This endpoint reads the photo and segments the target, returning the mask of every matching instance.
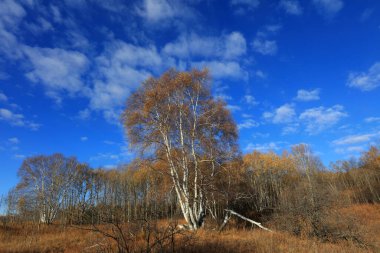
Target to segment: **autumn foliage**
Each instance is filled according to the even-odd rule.
[[[61,154],[43,155],[26,158],[19,170],[20,183],[9,193],[7,200],[7,215],[1,217],[0,232],[0,252],[361,252],[380,251],[380,218],[380,149],[373,146],[358,159],[336,162],[326,168],[308,145],[301,144],[279,154],[272,152],[263,153],[257,151],[242,155],[237,144],[237,128],[224,102],[213,98],[209,87],[211,80],[206,70],[185,72],[170,70],[160,77],[147,79],[129,98],[122,118],[130,144],[141,154],[137,159],[113,169],[92,168],[73,157],[65,157]],[[233,210],[243,216],[263,224],[274,232],[253,230],[252,224],[229,216],[227,210]]]

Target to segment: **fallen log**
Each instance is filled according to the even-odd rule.
[[[261,225],[261,223],[254,221],[234,211],[229,209],[225,209],[226,213],[225,219],[224,220],[222,224],[219,229],[220,232],[225,226],[227,224],[231,217],[231,215],[234,215],[246,221],[251,223],[251,224],[255,225],[264,230],[268,231],[273,232],[273,231]]]

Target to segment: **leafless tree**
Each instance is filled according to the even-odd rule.
[[[39,219],[41,223],[51,224],[56,217],[59,210],[63,203],[63,201],[67,195],[72,183],[78,175],[78,167],[83,166],[74,158],[67,158],[60,154],[56,154],[49,156],[37,156],[25,159],[19,170],[18,174],[21,180],[17,187],[17,189],[21,195],[25,197],[26,200],[35,202],[39,213]]]

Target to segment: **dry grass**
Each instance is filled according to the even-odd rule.
[[[339,211],[342,216],[346,216],[355,217],[356,221],[359,225],[360,234],[369,246],[367,247],[361,247],[353,242],[347,241],[341,241],[337,243],[324,243],[314,239],[297,237],[284,232],[275,232],[271,233],[255,229],[254,230],[232,229],[219,233],[215,231],[200,230],[193,235],[189,245],[182,246],[180,237],[176,242],[176,252],[205,252],[209,253],[236,252],[256,252],[260,253],[279,252],[292,252],[297,253],[316,252],[321,253],[326,252],[358,252],[380,252],[380,205],[358,205],[345,208]],[[42,227],[39,231],[34,226],[30,225],[20,225],[9,227],[0,227],[0,253],[19,252],[26,253],[37,252],[113,252],[115,245],[109,240],[104,239],[101,235],[88,231],[72,228],[63,228],[59,226]],[[103,247],[93,246],[98,244]],[[162,221],[158,224],[164,225]]]
[[[92,242],[100,240],[100,236],[93,233],[72,228],[64,228],[57,226],[43,227],[42,226],[38,232],[38,228],[28,225],[22,226],[19,225],[11,227],[3,228],[0,231],[0,253],[9,253],[14,252],[20,253],[49,252],[54,253],[65,252],[69,253],[74,252],[83,252],[85,248],[86,248],[93,244]]]
[[[341,215],[346,216],[355,217],[356,221],[358,225],[360,233],[366,243],[372,248],[374,252],[380,252],[380,204],[373,205],[371,204],[364,204],[360,205],[355,205],[341,209]]]
[[[312,239],[300,239],[294,236],[284,233],[276,232],[272,233],[256,230],[254,231],[230,230],[220,234],[214,232],[210,233],[210,232],[201,231],[194,244],[182,252],[207,252],[211,253],[232,252],[240,253],[247,252],[257,252],[261,253],[278,252],[292,252],[296,253],[313,252],[338,252],[371,252],[371,251],[358,247],[352,243],[348,242],[336,244],[328,243],[322,243]]]

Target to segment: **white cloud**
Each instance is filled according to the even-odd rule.
[[[301,113],[299,117],[300,121],[306,125],[306,131],[310,134],[316,134],[335,125],[342,119],[349,115],[344,111],[344,107],[340,105],[335,105],[335,106],[328,108],[323,107],[319,107],[308,109]]]
[[[344,4],[342,0],[313,0],[313,2],[317,9],[324,15],[328,18],[332,18],[334,16],[343,8]]]
[[[349,152],[363,152],[365,149],[365,147],[361,146],[351,146],[349,147],[348,147],[345,149]]]
[[[109,145],[118,145],[118,143],[113,141],[105,140],[104,139],[103,143]]]
[[[4,93],[0,92],[0,102],[6,102],[8,99],[6,95]]]
[[[259,0],[231,0],[230,3],[232,5],[240,5],[251,6],[255,8],[259,6],[260,2]]]
[[[256,76],[260,78],[265,79],[267,76],[263,71],[259,70],[258,69],[255,73]]]
[[[195,15],[194,10],[189,7],[190,6],[185,5],[183,1],[175,0],[144,0],[141,6],[137,7],[137,13],[151,23],[155,23],[172,20],[173,19],[185,19],[193,17]]]
[[[19,24],[26,14],[26,12],[20,4],[15,1],[9,0],[0,1],[0,52],[6,56],[11,59],[17,59],[21,57],[21,53],[18,46],[18,42],[17,37],[14,33],[18,31]]]
[[[118,155],[111,153],[99,153],[95,155],[96,156],[90,157],[91,162],[92,161],[101,160],[119,160],[119,155]]]
[[[121,41],[113,41],[107,48],[105,53],[97,59],[102,63],[110,63],[123,64],[134,67],[143,67],[156,68],[162,64],[163,64],[161,57],[154,46],[142,47],[137,46]]]
[[[303,101],[311,101],[318,100],[320,99],[319,95],[320,93],[320,89],[308,90],[307,90],[302,89],[297,91],[297,95],[296,100]]]
[[[239,63],[234,61],[202,61],[200,62],[193,62],[191,63],[192,67],[203,68],[207,67],[211,72],[213,78],[218,79],[224,78],[243,79],[247,79],[248,75],[246,71],[242,69]]]
[[[380,122],[380,117],[369,117],[365,119],[365,122],[370,123],[376,122]]]
[[[0,70],[0,80],[5,80],[9,78],[9,75],[7,73],[3,72]]]
[[[214,94],[214,96],[216,99],[220,99],[225,101],[230,100],[232,100],[232,98],[231,96],[226,94],[226,90],[228,90],[228,86],[218,81],[216,81],[213,86]]]
[[[226,108],[232,112],[240,111],[241,109],[241,107],[236,105],[229,105],[225,106],[228,107]]]
[[[259,31],[258,34],[260,36],[266,37],[267,36],[270,34],[274,35],[279,32],[282,28],[282,25],[280,24],[270,24],[272,25],[268,25],[264,26],[264,30]]]
[[[21,18],[22,19],[26,14],[26,13],[24,9],[17,1],[9,0],[4,0],[0,2],[0,22],[4,25],[8,25],[13,26],[18,24]]]
[[[276,124],[283,123],[289,123],[293,121],[295,117],[296,113],[295,112],[294,106],[290,104],[284,104],[276,109],[272,112],[265,112],[263,115],[264,118],[271,121],[271,122]]]
[[[106,51],[102,55],[97,58],[96,65],[96,75],[93,82],[94,86],[91,92],[89,109],[97,111],[102,111],[105,118],[111,122],[118,122],[122,106],[133,88],[138,86],[141,82],[148,78],[154,72],[158,72],[171,63],[162,59],[154,46],[145,48],[136,46],[120,41],[115,41],[108,45]],[[89,115],[89,111],[82,111],[81,116],[85,117]]]
[[[274,55],[276,54],[278,49],[277,44],[278,43],[274,40],[268,40],[264,38],[258,37],[256,38],[255,38],[252,44],[254,51],[255,51],[263,55]]]
[[[19,140],[17,137],[11,137],[13,138],[9,138],[8,141],[12,144],[19,144],[20,141]]]
[[[182,34],[176,41],[166,44],[163,49],[164,53],[171,56],[175,56],[181,58],[198,57],[196,56],[207,57],[213,57],[222,55],[221,48],[221,43],[223,42],[216,37],[203,37],[198,35],[194,33],[189,34],[191,35],[186,34]]]
[[[333,150],[338,154],[348,155],[348,156],[352,157],[353,155],[357,155],[365,151],[366,149],[366,147],[362,145],[360,146],[356,146],[338,147]]]
[[[259,104],[259,101],[258,103],[254,96],[250,95],[245,95],[244,98],[245,103],[246,103],[251,106],[254,106]]]
[[[256,150],[257,151],[262,152],[275,151],[280,149],[280,143],[278,142],[270,142],[268,143],[260,144],[256,144],[250,143],[245,147],[245,151],[247,152],[251,152]]]
[[[203,57],[205,58],[212,57],[230,59],[238,58],[246,53],[246,41],[244,37],[241,33],[237,32],[232,32],[232,33],[218,37],[214,36],[201,36],[197,34],[193,33],[189,34],[182,34],[176,41],[166,44],[162,50],[165,54],[178,57],[182,59],[184,58],[197,57]]]
[[[297,0],[282,0],[280,3],[280,7],[284,9],[286,13],[293,15],[302,15],[303,11],[302,8]]]
[[[16,154],[12,157],[15,159],[17,159],[21,160],[26,158],[26,156],[22,154]]]
[[[21,114],[16,114],[9,110],[8,109],[0,108],[0,119],[8,122],[12,125],[19,126],[23,126],[24,124],[24,116]]]
[[[362,12],[362,13],[360,17],[360,21],[363,22],[367,21],[372,15],[374,11],[373,9],[368,8],[366,9]]]
[[[369,91],[374,89],[380,86],[380,62],[376,62],[376,63],[372,65],[368,71],[369,72],[351,73],[349,74],[348,81],[347,85],[350,87],[357,88],[363,91]]]
[[[88,137],[84,136],[79,139],[83,142],[84,142],[88,140]]]
[[[258,0],[231,0],[230,3],[230,4],[234,9],[234,13],[237,14],[245,14],[248,12],[246,11],[251,11],[255,9],[260,5],[260,1]]]
[[[373,139],[380,136],[380,132],[377,133],[365,134],[351,135],[335,140],[332,142],[334,145],[348,145],[366,142],[368,142]]]
[[[28,128],[32,130],[38,130],[41,125],[27,120],[25,120],[24,115],[16,113],[13,113],[13,112],[9,110],[4,108],[0,108],[0,120],[2,120],[8,123],[13,126],[24,127]]]
[[[282,129],[282,134],[284,135],[293,134],[297,132],[299,127],[299,123],[298,122],[294,122],[290,124],[289,124]]]
[[[89,62],[86,56],[79,52],[73,51],[69,51],[57,48],[52,49],[48,48],[41,48],[25,46],[23,50],[30,62],[32,70],[25,75],[33,82],[42,84],[45,86],[47,95],[55,99],[58,103],[62,101],[60,94],[62,92],[67,92],[72,96],[79,93],[87,94],[88,90],[85,86],[81,79],[82,75],[86,70]]]
[[[87,108],[85,109],[84,109],[78,112],[78,113],[77,117],[82,120],[84,120],[89,119],[89,118],[91,114],[91,110]]]
[[[255,121],[252,119],[246,119],[246,120],[239,124],[238,123],[238,128],[239,130],[244,129],[248,129],[253,128],[259,126],[259,123]]]
[[[251,136],[255,139],[260,138],[266,138],[270,137],[270,134],[268,133],[264,133],[256,132]]]
[[[141,15],[146,18],[150,21],[156,22],[165,19],[175,17],[176,13],[174,9],[167,0],[144,0],[142,9],[140,12]]]
[[[27,30],[28,30],[35,35],[37,35],[41,33],[54,30],[53,26],[49,21],[44,18],[40,17],[36,18],[35,22],[31,23],[26,23],[25,26]]]
[[[224,100],[222,101],[232,100],[232,97],[223,93],[218,93],[214,95],[214,98],[217,99]]]
[[[240,57],[246,53],[246,41],[244,37],[241,33],[237,32],[232,32],[232,33],[226,36],[225,43],[225,48],[224,57],[228,59]]]

